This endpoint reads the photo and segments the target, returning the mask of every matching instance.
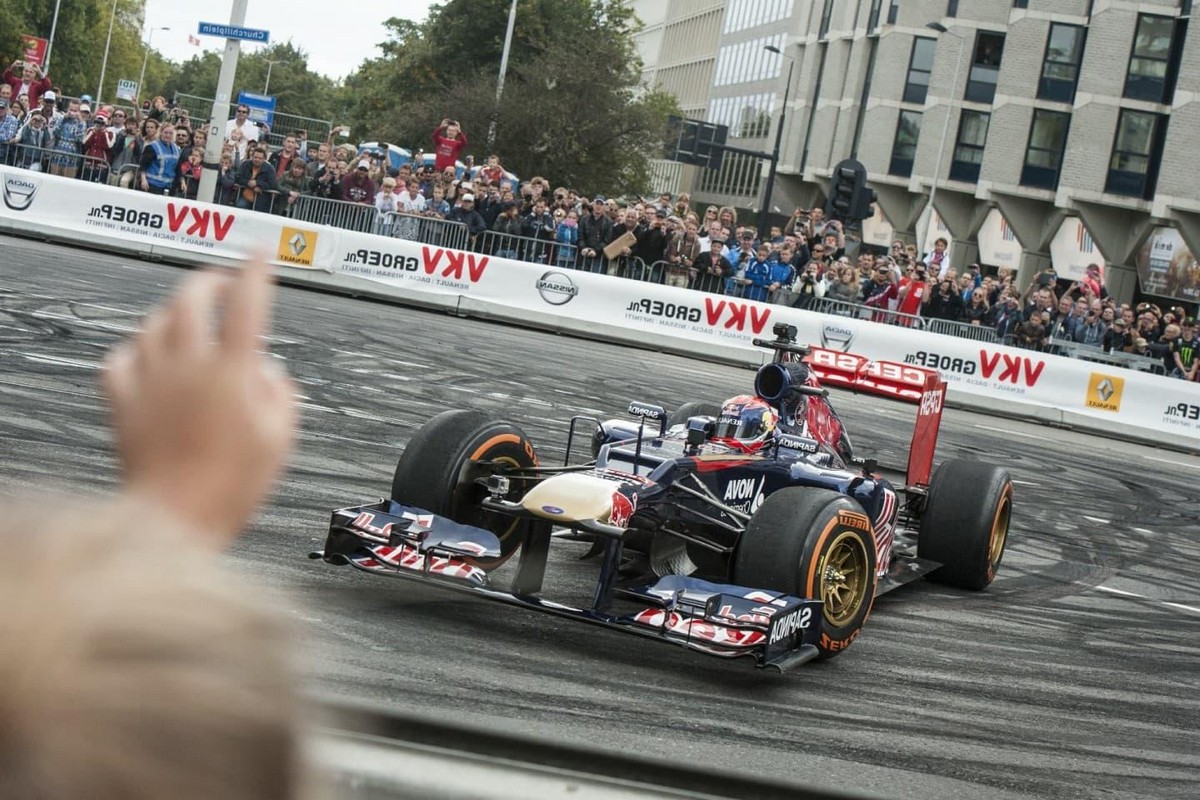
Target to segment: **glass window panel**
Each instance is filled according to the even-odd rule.
[[[1154,114],[1124,111],[1119,124],[1115,148],[1119,151],[1144,155],[1148,155],[1152,146],[1154,127],[1157,118]]]
[[[981,67],[992,68],[998,71],[1002,60],[1005,38],[1004,33],[980,32],[977,37],[973,63]]]
[[[936,40],[929,38],[919,38],[914,39],[912,54],[911,69],[929,72],[932,70],[936,51]]]
[[[986,142],[988,128],[990,119],[990,115],[986,113],[970,111],[964,111],[960,125],[959,144],[983,147]]]
[[[1079,64],[1083,38],[1082,29],[1072,26],[1055,24],[1051,26],[1046,57],[1048,61],[1065,62],[1073,64]]]
[[[1134,42],[1134,55],[1141,57],[1165,60],[1169,58],[1174,30],[1174,20],[1166,17],[1140,16]]]

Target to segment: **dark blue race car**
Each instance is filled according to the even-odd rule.
[[[384,575],[432,582],[504,603],[543,611],[726,657],[749,656],[760,666],[781,669],[843,652],[858,636],[877,595],[922,576],[963,589],[982,589],[992,582],[1004,553],[1012,505],[1012,481],[1003,469],[968,459],[944,463],[931,475],[946,385],[935,372],[796,345],[794,328],[778,325],[773,340],[755,342],[776,354],[756,375],[753,392],[716,403],[690,402],[669,415],[659,405],[631,402],[628,420],[571,419],[564,466],[544,466],[521,428],[474,410],[447,411],[426,423],[411,440],[396,467],[390,500],[333,511],[325,549],[312,557]],[[873,460],[857,456],[821,382],[916,403],[917,417],[906,473],[889,480]],[[561,539],[589,540],[600,564],[591,603],[566,605],[542,595],[548,548]],[[498,568],[517,555],[516,568]]]

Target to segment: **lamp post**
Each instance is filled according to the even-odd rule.
[[[928,241],[934,233],[934,215],[936,211],[934,204],[945,152],[953,106],[952,101],[947,108],[942,130],[933,179],[931,185],[929,204],[929,212],[924,240]],[[938,22],[929,22],[926,27],[939,33],[947,34],[959,40],[959,46],[955,69],[951,87],[951,99],[957,90],[965,44],[963,37],[950,31],[947,27]],[[918,242],[919,249],[924,246],[924,242]]]
[[[139,77],[138,86],[138,92],[140,96],[144,91],[144,78],[147,66],[148,58],[151,48],[153,35],[155,31],[160,30],[169,31],[171,27],[165,26],[164,26],[149,29],[145,50],[143,63]]]
[[[50,58],[54,41],[61,4],[61,0],[56,0],[50,35],[47,46],[46,54],[42,65],[43,74],[48,73],[50,64]]]
[[[267,60],[268,68],[264,87],[263,94],[267,96],[269,89],[269,85],[272,68],[275,63],[283,63],[283,60]]]
[[[512,0],[509,12],[505,38],[502,53],[495,102],[487,134],[487,144],[489,151],[493,148],[495,139],[497,119],[502,96],[514,30],[517,8],[517,0]]]
[[[102,93],[107,64],[110,48],[112,35],[115,19],[117,0],[113,0],[110,16],[110,21],[102,63],[102,67],[100,72],[99,83],[95,99],[97,110],[102,101]]]
[[[768,219],[771,209],[771,204],[781,147],[787,107],[790,95],[790,89],[795,61],[793,57],[784,54],[781,49],[773,45],[766,45],[764,49],[788,60],[789,66],[782,104],[779,115],[774,146],[770,160],[769,171],[764,192],[763,207],[759,222],[759,235],[760,241],[765,240],[768,232]]]

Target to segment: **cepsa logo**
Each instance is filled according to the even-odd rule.
[[[749,332],[760,334],[767,326],[771,312],[770,308],[749,303],[706,297],[703,307],[646,299],[631,302],[626,311],[626,317],[636,319],[646,317],[657,319],[659,325],[685,329],[691,326],[714,328],[723,335],[735,336]]]
[[[482,278],[489,261],[488,257],[457,251],[423,246],[420,260],[414,256],[364,248],[344,253],[339,270],[345,273],[397,277],[402,274],[406,280],[452,288],[467,289]]]
[[[135,233],[210,248],[225,240],[237,217],[229,213],[172,202],[168,202],[165,217],[161,214],[129,207],[107,204],[93,207],[85,220],[85,225],[127,233]]]
[[[1195,423],[1200,420],[1200,405],[1183,402],[1168,405],[1163,413],[1163,419],[1165,424],[1176,426],[1191,427],[1196,427]]]
[[[968,377],[964,382],[974,385],[986,385],[993,380],[1004,386],[1032,388],[1036,385],[1046,366],[1044,361],[1028,357],[1001,353],[991,353],[981,348],[977,359],[948,356],[926,351],[907,354],[904,359],[906,363]]]

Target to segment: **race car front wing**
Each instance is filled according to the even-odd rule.
[[[623,540],[617,533],[602,537],[603,555],[593,605],[583,608],[557,603],[539,595],[548,553],[549,533],[525,533],[515,580],[506,590],[492,585],[491,574],[478,565],[501,556],[500,540],[490,531],[456,522],[421,509],[385,500],[378,503],[335,510],[332,517],[324,551],[309,554],[312,558],[386,576],[430,582],[498,602],[561,616],[723,657],[752,657],[759,667],[783,671],[816,658],[823,603],[767,590],[708,582],[685,576],[666,576],[647,586],[616,588]],[[616,598],[632,603],[632,611],[617,612],[613,605]]]

